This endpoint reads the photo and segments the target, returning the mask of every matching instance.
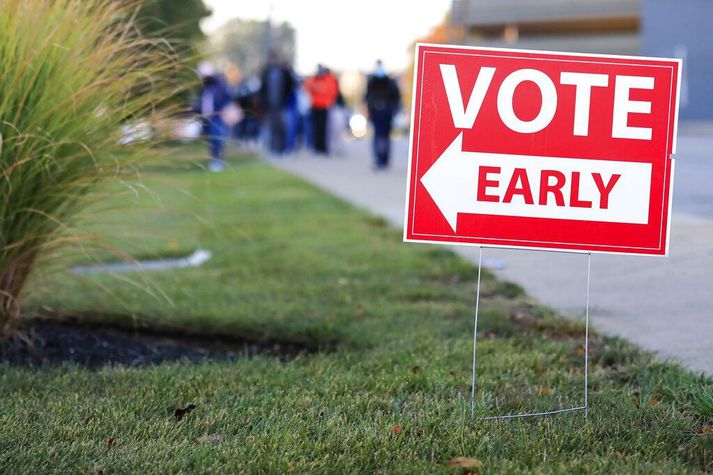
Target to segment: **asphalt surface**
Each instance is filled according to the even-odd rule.
[[[675,361],[690,369],[713,375],[713,185],[713,134],[679,134],[669,257],[626,256],[594,254],[591,258],[591,322],[598,331],[620,336],[658,354],[661,358]],[[347,141],[343,155],[326,158],[298,152],[289,158],[271,160],[276,166],[305,178],[331,193],[385,218],[399,229],[403,226],[408,147],[406,138],[394,141],[391,169],[384,172],[372,172],[369,139]],[[587,255],[577,254],[484,248],[483,261],[502,278],[520,284],[532,296],[571,317],[582,318],[585,310]],[[477,259],[478,247],[449,246],[472,262]],[[422,244],[407,243],[403,246],[417,246]]]

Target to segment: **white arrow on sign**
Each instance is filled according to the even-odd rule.
[[[647,224],[649,216],[651,164],[624,161],[470,152],[462,150],[462,131],[421,178],[422,183],[455,233],[459,213],[577,220],[641,224]],[[478,199],[479,187],[482,195],[487,195],[488,201]],[[560,182],[553,174],[560,175]],[[541,190],[541,181],[545,189]]]

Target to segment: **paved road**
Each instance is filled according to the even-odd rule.
[[[677,361],[694,370],[713,374],[713,187],[709,183],[713,178],[713,135],[679,136],[672,223],[671,252],[668,258],[628,256],[592,255],[591,312],[593,325],[600,331],[621,336],[657,353],[660,357]],[[385,217],[395,226],[402,228],[408,148],[406,139],[394,143],[393,167],[387,172],[375,173],[371,171],[369,144],[366,140],[354,140],[347,144],[345,157],[318,158],[303,154],[274,163],[371,212]],[[500,277],[521,284],[530,295],[570,316],[583,316],[586,287],[586,255],[514,250],[484,249],[483,258],[492,264],[505,266],[495,271]],[[468,259],[476,260],[477,248],[459,246],[451,248]]]

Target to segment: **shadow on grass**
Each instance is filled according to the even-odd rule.
[[[226,361],[263,356],[274,357],[284,362],[290,361],[297,357],[313,353],[318,350],[298,342],[273,340],[259,341],[213,333],[198,334],[174,329],[161,329],[138,326],[132,329],[115,325],[102,325],[75,318],[53,319],[42,318],[27,321],[21,331],[12,338],[0,344],[0,362],[5,362],[18,366],[37,368],[72,363],[91,369],[97,369],[107,365],[118,365],[138,367],[179,360],[195,362],[210,361]]]

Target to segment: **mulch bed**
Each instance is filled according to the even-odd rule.
[[[255,342],[210,335],[197,335],[139,329],[134,330],[107,326],[90,325],[75,321],[57,321],[50,319],[36,319],[27,322],[17,335],[6,341],[0,343],[0,361],[27,367],[38,367],[71,363],[94,369],[107,365],[144,366],[179,360],[197,362],[205,360],[228,361],[264,355],[277,357],[286,361],[310,352],[305,346],[295,343]]]

